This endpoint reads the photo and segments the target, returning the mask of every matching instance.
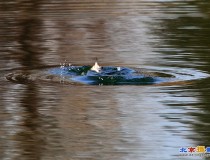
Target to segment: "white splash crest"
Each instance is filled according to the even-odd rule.
[[[95,66],[92,66],[91,70],[97,72],[98,74],[101,70],[101,65],[100,67],[96,61],[94,65]]]

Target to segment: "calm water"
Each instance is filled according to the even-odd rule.
[[[97,56],[101,65],[117,65],[149,69],[170,70],[174,72],[186,71],[190,74],[210,73],[210,23],[209,1],[193,0],[182,1],[178,0],[125,0],[119,1],[103,0],[61,0],[57,1],[53,0],[11,0],[5,1],[1,0],[0,5],[0,125],[0,156],[2,160],[111,160],[146,160],[209,159],[202,157],[191,156],[180,157],[179,148],[199,145],[210,146],[210,89],[209,78],[198,78],[190,83],[182,83],[160,86],[102,86],[80,85],[69,85],[61,83],[41,82],[37,81],[27,84],[13,83],[5,79],[5,75],[12,72],[21,71],[25,73],[40,72],[45,68],[58,65],[66,61],[75,64],[93,64]]]

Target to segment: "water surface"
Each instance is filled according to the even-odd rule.
[[[209,42],[210,24],[209,2],[192,0],[183,1],[175,0],[136,0],[110,1],[90,0],[81,1],[65,0],[55,1],[37,0],[17,1],[4,1],[0,2],[0,91],[0,139],[1,143],[0,150],[0,157],[4,160],[16,159],[31,160],[35,159],[104,160],[114,159],[119,160],[137,159],[146,160],[157,159],[161,160],[192,159],[206,159],[201,157],[180,157],[179,148],[199,145],[210,146],[210,115],[210,92],[209,77],[201,78],[197,73],[210,74]],[[36,72],[41,72],[45,69],[60,65],[60,63],[71,63],[77,65],[92,65],[96,56],[101,65],[114,66],[120,66],[170,71],[174,73],[187,72],[197,77],[190,83],[180,83],[171,85],[147,86],[108,86],[72,85],[64,83],[52,83],[51,81],[26,83],[16,83],[6,80],[5,75],[15,72],[20,72],[30,74]]]

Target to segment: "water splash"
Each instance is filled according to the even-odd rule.
[[[171,75],[167,74],[160,74],[149,72],[144,72],[141,70],[132,68],[124,67],[107,66],[103,67],[99,66],[97,62],[91,67],[92,66],[75,66],[63,64],[60,68],[60,76],[64,79],[70,79],[76,82],[83,83],[83,84],[100,85],[135,85],[145,85],[158,83],[164,81],[168,78],[168,79],[172,78]],[[51,72],[54,74],[58,74],[58,70],[55,69]]]

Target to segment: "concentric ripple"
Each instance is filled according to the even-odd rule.
[[[64,78],[66,80],[70,80],[84,84],[95,85],[146,85],[157,84],[167,82],[176,82],[193,80],[208,77],[208,75],[200,71],[196,71],[192,69],[186,69],[170,68],[170,69],[155,67],[157,68],[151,68],[151,70],[146,69],[132,68],[124,67],[106,66],[101,68],[103,69],[99,72],[96,72],[91,70],[91,66],[67,66],[69,67],[53,68],[50,72],[51,74],[56,75],[60,74],[60,76]]]
[[[102,67],[101,72],[96,72],[91,70],[91,66],[62,66],[60,67],[56,67],[49,69],[39,69],[31,70],[30,72],[26,71],[18,71],[5,75],[6,79],[12,82],[17,83],[30,83],[35,82],[39,83],[43,82],[54,83],[64,83],[74,85],[78,84],[95,85],[152,85],[156,84],[165,85],[173,85],[187,83],[191,81],[197,80],[205,78],[210,77],[210,75],[202,71],[191,68],[166,67],[147,67],[146,69],[123,67],[108,66]]]

